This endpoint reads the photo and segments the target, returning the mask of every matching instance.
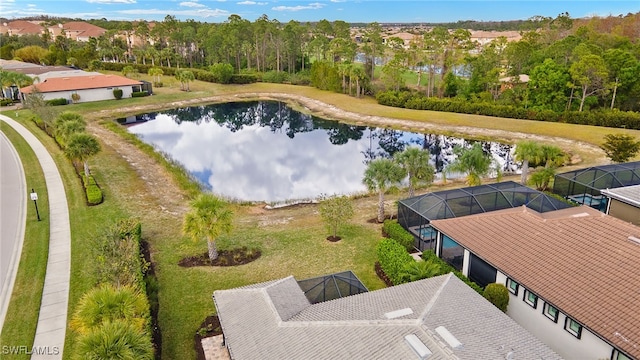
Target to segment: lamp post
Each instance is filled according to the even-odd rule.
[[[32,190],[30,196],[31,200],[35,201],[34,202],[36,212],[38,221],[40,221],[41,220],[39,214],[37,203],[38,196],[32,187]]]

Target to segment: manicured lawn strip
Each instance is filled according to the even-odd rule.
[[[24,139],[12,128],[4,122],[0,122],[1,130],[16,148],[23,165],[28,192],[33,188],[38,194],[38,206],[42,221],[37,221],[35,207],[31,200],[27,200],[27,214],[25,230],[25,237],[15,282],[0,339],[0,346],[26,346],[30,349],[33,344],[37,323],[46,269],[49,239],[48,194],[42,169],[34,152]],[[29,359],[29,354],[21,354],[10,357],[14,359]]]
[[[70,162],[51,138],[29,120],[29,111],[20,111],[19,122],[26,127],[42,142],[54,159],[62,177],[65,187],[69,209],[71,232],[71,267],[69,305],[68,317],[70,317],[80,297],[95,284],[95,277],[93,263],[95,262],[92,242],[102,230],[114,223],[116,219],[128,216],[119,202],[106,200],[102,205],[91,207],[87,206],[83,188]],[[95,167],[95,175],[100,185],[103,178],[100,173],[103,168],[109,169],[111,165],[110,157],[115,158],[114,154],[107,154],[102,159],[99,155],[96,160],[103,159],[104,165]],[[68,328],[65,343],[64,359],[70,359],[75,336]],[[40,297],[38,296],[38,303],[33,312],[36,320],[31,331],[29,345],[33,340],[39,309]],[[42,217],[46,218],[47,208],[39,206]],[[44,281],[44,274],[46,267],[46,256],[45,259],[41,277],[42,284]],[[19,302],[21,316],[27,313]],[[39,190],[39,199],[45,197]],[[43,251],[48,251],[48,242]],[[45,230],[48,238],[48,225]],[[108,195],[110,187],[106,186]],[[90,161],[93,167],[94,160]],[[29,222],[26,230],[29,231]]]

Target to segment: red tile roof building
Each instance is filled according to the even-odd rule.
[[[634,358],[640,358],[640,238],[640,228],[585,206],[580,206],[541,214],[524,207],[450,219],[431,221],[433,227],[456,242],[465,249],[479,257],[502,273],[576,321],[610,345]],[[592,355],[596,358],[613,356],[609,354]]]

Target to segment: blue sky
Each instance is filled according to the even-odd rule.
[[[292,20],[303,21],[331,20],[343,20],[349,22],[453,22],[461,20],[493,21],[527,19],[534,16],[556,17],[559,13],[568,12],[573,19],[595,15],[606,16],[640,12],[640,0],[542,1],[506,0],[499,1],[427,0],[402,1],[362,0],[312,0],[308,1],[286,0],[87,0],[0,0],[0,16],[11,19],[44,14],[51,16],[90,19],[105,18],[111,20],[161,20],[167,15],[172,15],[181,20],[192,19],[205,22],[223,22],[232,14],[236,14],[247,20],[253,21],[265,13],[269,18],[285,22]]]

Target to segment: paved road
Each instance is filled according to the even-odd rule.
[[[11,295],[19,261],[24,237],[27,197],[24,171],[16,150],[4,134],[0,132],[0,329],[2,329],[7,309]]]

